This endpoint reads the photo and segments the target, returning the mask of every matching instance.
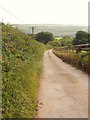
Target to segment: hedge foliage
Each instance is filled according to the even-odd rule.
[[[63,60],[63,61],[68,63],[76,67],[77,68],[82,70],[90,74],[90,51],[87,52],[83,51],[82,51],[77,54],[75,53],[77,52],[71,51],[59,51],[55,49],[53,51],[54,54]]]
[[[15,28],[9,25],[3,25],[2,28],[2,39],[3,37],[2,52],[3,57],[2,66],[2,105],[3,111],[2,111],[4,119],[5,118],[32,118],[36,115],[37,105],[37,95],[39,79],[40,74],[42,66],[41,61],[43,56],[44,50],[44,45],[36,41],[31,39],[29,36]]]

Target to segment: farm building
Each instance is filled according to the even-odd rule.
[[[75,49],[78,50],[90,51],[90,44],[82,44],[78,45],[74,45]]]

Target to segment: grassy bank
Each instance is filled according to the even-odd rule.
[[[77,54],[73,51],[72,52],[70,51],[61,51],[54,49],[53,48],[53,53],[60,58],[65,62],[66,62],[77,68],[82,70],[90,74],[90,52],[86,52],[84,51]]]
[[[3,25],[2,28],[3,44],[2,55],[3,53],[2,70],[2,76],[3,74],[2,81],[2,94],[3,100],[2,98],[3,117],[6,118],[31,118],[35,117],[37,108],[37,93],[38,89],[39,81],[40,74],[42,67],[41,61],[43,56],[44,50],[44,45],[36,41],[31,39],[30,36],[27,35],[21,32],[16,28],[14,28],[8,25]]]

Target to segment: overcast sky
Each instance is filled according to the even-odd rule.
[[[88,25],[88,1],[90,0],[0,0],[0,22],[2,19],[3,18],[4,23],[8,22],[12,23],[31,24],[66,24],[83,25]]]

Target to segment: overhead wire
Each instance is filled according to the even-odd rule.
[[[1,6],[0,7],[0,8],[13,17],[19,21],[25,24],[25,22],[15,15],[5,8]]]

